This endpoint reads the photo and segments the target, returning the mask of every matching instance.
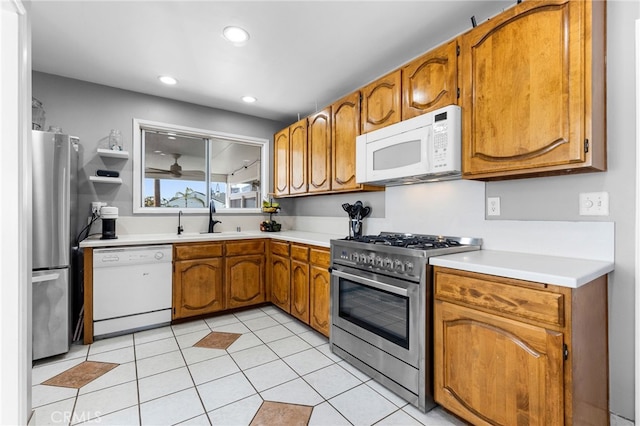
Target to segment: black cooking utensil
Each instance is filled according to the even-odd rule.
[[[371,207],[369,206],[364,206],[362,210],[361,219],[365,218],[366,217],[370,214],[371,210]]]
[[[350,217],[353,219],[357,218],[360,216],[362,208],[363,208],[363,203],[360,201],[356,201],[352,207],[351,208],[350,213]]]

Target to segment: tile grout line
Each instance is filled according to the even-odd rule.
[[[135,333],[132,333],[133,351],[135,367],[135,375],[136,385],[137,401],[138,423],[140,425],[142,425],[142,421],[140,391],[139,381],[138,366],[138,361],[136,349],[136,340]]]
[[[193,376],[191,370],[183,352],[183,349],[179,342],[173,326],[171,326],[171,329],[179,349],[182,358],[190,378],[193,384],[193,387],[197,395],[203,410],[205,416],[210,425],[213,424],[210,417],[203,400],[197,385]],[[209,330],[209,332],[213,331],[208,323],[204,319],[203,321]],[[189,419],[181,420],[177,423],[182,423],[192,419],[200,416],[196,416]]]

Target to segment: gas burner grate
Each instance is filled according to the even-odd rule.
[[[387,246],[407,248],[408,249],[427,250],[440,248],[456,247],[462,245],[458,241],[437,236],[418,235],[408,234],[381,234],[379,235],[367,235],[354,238],[353,241],[370,244],[374,244]]]

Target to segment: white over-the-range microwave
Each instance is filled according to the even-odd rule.
[[[389,186],[461,178],[461,108],[456,105],[451,105],[356,137],[356,182]]]

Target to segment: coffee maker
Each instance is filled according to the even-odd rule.
[[[102,220],[102,235],[101,239],[117,239],[116,230],[116,220],[118,217],[118,208],[116,207],[103,206],[100,210],[100,216]]]

